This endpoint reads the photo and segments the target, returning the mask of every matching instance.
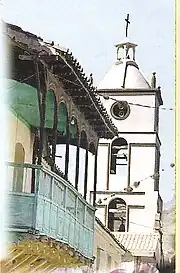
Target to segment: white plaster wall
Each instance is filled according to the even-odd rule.
[[[145,192],[145,195],[117,195],[112,198],[119,197],[124,199],[127,205],[136,205],[145,206],[145,209],[140,209],[135,212],[131,212],[129,221],[136,224],[130,224],[130,230],[139,232],[139,230],[146,232],[153,231],[155,219],[155,215],[157,211],[157,205],[158,193],[154,191],[154,179],[148,176],[154,175],[155,157],[155,147],[141,147],[131,146],[130,172],[130,184],[133,188],[133,192]],[[101,154],[98,161],[99,165],[98,170],[99,176],[97,189],[100,191],[106,190],[106,185],[104,181],[106,181],[105,174],[106,176],[107,169],[105,170],[100,167],[100,162],[103,161],[103,165],[107,166],[107,162],[105,164],[105,158],[107,160],[107,147],[103,147],[103,149],[100,148]],[[127,186],[127,178],[120,175],[109,174],[109,191],[123,191]],[[102,205],[108,205],[109,201],[111,200],[110,195],[102,194],[97,194],[96,198],[97,202],[100,198],[103,202]],[[105,223],[105,208],[97,209],[96,215]],[[140,185],[136,188],[134,186],[134,182],[140,181]],[[150,135],[152,143],[154,142],[156,136]],[[102,199],[108,197],[107,202]],[[144,144],[143,136],[141,140]],[[147,135],[144,136],[147,137]],[[103,179],[100,178],[103,177]]]
[[[114,174],[110,174],[109,177],[109,190],[112,191],[124,191],[125,188],[127,188],[127,175],[123,175],[122,173],[122,176],[119,172],[119,175]],[[126,167],[127,169],[127,166]]]
[[[99,208],[97,209],[95,214],[97,218],[98,217],[102,223],[106,226],[105,219],[105,208],[103,207],[104,208]]]
[[[151,225],[148,226],[147,222],[145,220],[147,212],[147,210],[145,209],[137,209],[131,208],[129,211],[129,232],[152,232],[153,230],[153,226]]]
[[[145,225],[149,227],[150,226],[154,227],[155,221],[155,216],[157,212],[157,204],[158,196],[158,192],[148,192],[150,193],[146,193],[146,197],[145,208],[146,208],[145,213],[143,217],[145,218],[141,219],[144,221]]]
[[[55,162],[62,172],[66,171],[65,170],[65,161],[66,145],[64,144],[59,144],[58,146],[57,144],[56,151],[56,155],[61,156],[61,158],[57,157]]]
[[[129,160],[130,168],[130,184],[135,191],[144,191],[148,192],[154,190],[154,180],[150,178],[144,181],[144,179],[154,174],[155,158],[155,153],[156,147],[137,147],[132,146],[131,149],[130,162]],[[97,190],[106,190],[107,172],[108,157],[107,152],[108,152],[108,148],[100,146],[98,160],[98,173],[97,186]],[[121,171],[117,165],[117,174],[109,174],[109,191],[122,191],[127,187],[128,175],[127,177],[128,171],[128,166],[126,167],[127,171],[125,174],[123,169],[122,174]],[[143,180],[137,188],[133,186],[134,182]]]
[[[119,129],[120,132],[125,132],[129,131],[134,132],[153,132],[154,130],[154,112],[155,112],[154,108],[148,108],[134,105],[130,105],[131,112],[128,118],[124,120],[117,120],[112,117],[113,122]],[[129,95],[130,96],[124,95],[125,96],[121,95],[122,96],[109,96],[117,100],[124,100],[130,103],[145,105],[152,107],[156,106],[155,105],[155,95],[145,95],[141,96]],[[106,108],[109,115],[111,116],[111,112],[110,111],[111,107],[114,102],[112,99],[107,100],[102,97],[101,96],[101,100],[103,104]]]
[[[128,143],[156,143],[156,136],[155,132],[154,134],[127,134],[121,133],[120,132],[119,137],[124,138],[127,142]],[[129,131],[131,130],[130,128]]]
[[[88,172],[87,187],[87,201],[90,202],[90,191],[93,191],[94,187],[94,167],[95,159],[95,155],[91,154],[93,153],[88,152]]]
[[[151,193],[147,193],[144,195],[129,195],[117,194],[116,196],[112,197],[106,194],[97,194],[97,201],[100,197],[103,201],[104,198],[108,197],[106,201],[105,199],[102,204],[108,206],[109,203],[115,198],[121,198],[125,201],[127,206],[145,206],[145,208],[138,209],[134,209],[130,210],[129,221],[129,231],[136,232],[153,232],[154,225],[155,221],[155,215],[157,211],[157,205],[158,193],[156,192],[149,192]],[[104,225],[108,225],[105,222],[105,207],[97,208],[96,215],[101,221]]]
[[[76,150],[77,150],[76,146],[72,145],[70,145],[69,148],[69,158],[68,173],[68,179],[73,185],[74,187],[75,185],[75,181],[76,165]]]
[[[94,255],[96,258],[97,252],[97,248],[101,249],[100,252],[100,267],[99,272],[110,272],[110,270],[116,269],[121,267],[122,254],[123,255],[125,254],[124,250],[122,250],[108,233],[96,222],[95,223],[95,227],[94,246]],[[111,267],[109,270],[108,265],[108,255],[111,256]],[[96,260],[95,258],[94,266],[94,270],[96,270]]]
[[[131,185],[134,182],[144,178],[153,174],[154,174],[155,156],[155,147],[134,147],[134,145],[131,149],[131,156],[130,160],[131,168],[130,172],[131,174]],[[107,182],[107,174],[108,160],[110,160],[108,156],[108,146],[103,146],[99,145],[98,150],[98,165],[97,186],[97,190],[106,190]],[[119,137],[123,137],[127,140],[128,144],[135,143],[149,143],[156,144],[156,134],[119,134]],[[121,173],[115,175],[113,174],[109,174],[109,190],[115,190],[120,191],[127,187],[127,177]],[[147,183],[141,183],[140,187],[134,191],[143,191],[145,190],[154,189],[153,179],[151,182]],[[112,142],[111,140],[100,139],[100,143],[104,143],[108,144]],[[149,189],[146,188],[147,184]]]
[[[98,156],[97,161],[98,159],[97,170],[97,191],[100,190],[106,190],[107,186],[107,181],[108,163],[109,157],[108,150],[108,146],[101,146],[101,144],[98,148]]]
[[[128,194],[120,194],[116,193],[115,196],[112,197],[108,194],[98,194],[97,192],[97,201],[100,197],[102,199],[107,198],[107,200],[103,200],[102,206],[103,205],[107,205],[115,198],[120,198],[124,200],[125,201],[127,205],[144,205],[146,202],[146,195],[138,195],[138,194],[133,195],[126,193]]]
[[[154,179],[148,177],[154,175],[155,160],[155,156],[156,148],[154,147],[143,147],[131,146],[131,150],[130,163],[129,161],[130,167],[130,184],[134,189],[134,191],[144,191],[147,193],[154,191]],[[139,186],[135,189],[133,184],[137,181],[141,181]]]
[[[78,188],[78,192],[80,192],[83,196],[84,194],[84,185],[85,169],[85,164],[86,150],[81,148],[80,147],[79,162],[79,173]]]

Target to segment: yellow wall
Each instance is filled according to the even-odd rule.
[[[33,143],[34,139],[34,135],[31,133],[30,128],[29,128],[17,117],[11,112],[9,110],[8,115],[8,122],[9,142],[9,152],[8,161],[13,162],[14,162],[15,151],[15,147],[16,143],[20,142],[23,146],[25,151],[25,163],[32,163]]]
[[[33,145],[34,141],[34,136],[31,132],[30,128],[23,122],[14,114],[12,112],[8,111],[8,132],[9,136],[8,140],[9,144],[8,151],[8,161],[10,162],[14,162],[15,160],[15,149],[16,143],[21,143],[23,147],[25,152],[24,163],[28,163],[32,164]],[[27,177],[23,181],[23,187],[22,191],[26,192],[30,192],[31,190],[31,170],[29,169],[24,171],[24,175]],[[12,190],[13,184],[13,172],[14,168],[10,167],[9,168],[8,174],[9,178],[8,180],[9,182],[9,189]]]

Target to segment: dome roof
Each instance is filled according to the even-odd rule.
[[[127,59],[125,60],[120,60],[114,63],[110,70],[108,72],[103,79],[99,85],[97,89],[99,90],[116,89],[149,89],[151,88],[149,84],[143,76],[139,70],[137,64],[133,61]]]

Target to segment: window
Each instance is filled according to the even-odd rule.
[[[128,103],[126,102],[128,101],[117,101],[119,102],[115,102],[111,107],[111,113],[114,118],[119,120],[123,120],[127,118],[129,116],[130,112],[130,107]]]
[[[116,174],[116,173],[120,175],[127,176],[127,172],[128,154],[128,145],[126,140],[122,138],[117,138],[112,142],[111,149],[111,160],[110,173],[112,174]]]
[[[119,198],[115,198],[117,199],[113,199],[109,204],[108,211],[108,227],[111,231],[118,232],[125,232],[126,230],[126,203],[123,199]]]

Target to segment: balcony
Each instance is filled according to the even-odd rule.
[[[94,221],[95,213],[95,208],[88,204],[72,185],[62,178],[54,173],[40,166],[28,164],[23,164],[7,163],[7,178],[9,182],[9,196],[8,200],[9,208],[9,222],[8,227],[10,231],[16,232],[34,232],[37,234],[46,236],[69,245],[71,247],[76,251],[89,259],[93,258]],[[34,191],[32,194],[30,190],[32,184],[34,184]]]

